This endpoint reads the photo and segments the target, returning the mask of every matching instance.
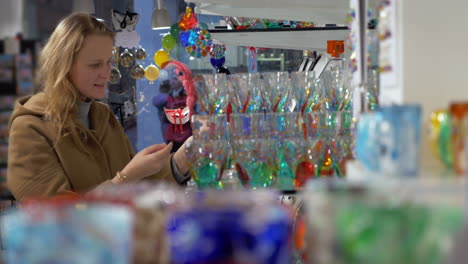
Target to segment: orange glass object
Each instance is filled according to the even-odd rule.
[[[185,31],[193,28],[198,24],[196,16],[190,7],[187,7],[185,13],[181,15],[181,17],[179,23],[178,23],[180,30]]]
[[[334,169],[333,166],[333,162],[331,156],[331,150],[328,148],[326,151],[323,163],[320,169],[320,173],[319,173],[321,177],[329,177],[333,176]]]
[[[296,176],[294,182],[296,187],[303,187],[307,181],[315,176],[315,165],[310,161],[303,161],[297,166],[295,174]]]
[[[336,58],[340,57],[340,55],[344,53],[344,41],[342,40],[328,40],[327,43],[327,53],[329,53],[332,57]]]
[[[450,105],[450,112],[452,129],[451,130],[451,140],[453,155],[453,161],[455,173],[458,175],[464,175],[467,165],[466,167],[465,139],[468,135],[468,102],[457,102]]]
[[[296,249],[300,251],[304,251],[305,249],[306,229],[306,225],[305,221],[302,217],[298,216],[296,220],[294,243]]]

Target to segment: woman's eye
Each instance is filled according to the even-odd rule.
[[[91,64],[90,67],[95,68],[97,68],[101,65],[99,64]]]

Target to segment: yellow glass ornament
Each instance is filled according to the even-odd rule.
[[[163,50],[158,50],[154,55],[154,60],[157,66],[162,67],[168,60],[169,62],[169,53],[167,51]]]
[[[148,65],[145,69],[145,73],[144,74],[147,80],[148,79],[150,82],[150,84],[153,84],[156,79],[158,79],[159,75],[159,70],[156,66],[151,64],[152,65]]]

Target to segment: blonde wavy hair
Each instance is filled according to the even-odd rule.
[[[91,15],[82,13],[75,13],[68,16],[61,21],[55,29],[41,53],[39,60],[39,68],[37,81],[40,89],[45,93],[47,100],[47,104],[45,110],[45,118],[51,121],[57,126],[58,134],[55,144],[66,133],[70,133],[75,142],[83,147],[82,141],[85,134],[82,130],[77,121],[77,103],[80,98],[80,93],[74,86],[70,80],[69,73],[74,62],[77,54],[81,49],[86,37],[93,34],[108,36],[115,40],[115,33],[103,23]]]

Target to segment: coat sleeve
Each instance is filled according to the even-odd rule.
[[[7,185],[10,190],[16,199],[20,201],[30,197],[45,196],[49,196],[68,191],[73,191],[63,169],[53,149],[53,144],[34,124],[34,122],[43,122],[39,118],[31,116],[22,116],[16,118],[12,123],[10,129],[8,155],[7,180]]]
[[[171,154],[164,162],[162,169],[157,173],[146,178],[144,179],[147,180],[155,180],[159,181],[161,180],[172,183],[176,184],[177,182],[175,178],[174,178],[171,161],[172,159],[172,155],[174,154]]]

